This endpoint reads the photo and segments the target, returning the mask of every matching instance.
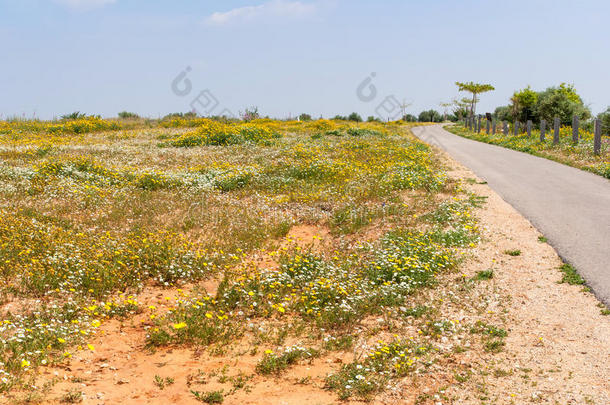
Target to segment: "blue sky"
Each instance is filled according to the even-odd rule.
[[[189,111],[193,100],[207,89],[214,99],[214,114],[226,109],[235,113],[255,104],[262,113],[281,118],[303,112],[328,116],[356,111],[365,116],[372,115],[389,96],[412,104],[407,110],[413,114],[458,96],[454,81],[491,82],[497,90],[481,97],[480,113],[506,103],[514,90],[529,85],[538,90],[564,82],[572,82],[595,113],[610,105],[610,37],[608,27],[610,2],[599,0],[514,0],[508,1],[484,0],[299,0],[202,1],[114,0],[0,0],[0,34],[3,56],[0,65],[0,115],[21,115],[48,118],[76,110],[110,117],[125,109],[153,118],[173,111]],[[190,93],[181,96],[172,91],[172,81],[189,66]],[[371,101],[363,101],[357,97],[357,87],[374,72],[371,83],[378,93]]]

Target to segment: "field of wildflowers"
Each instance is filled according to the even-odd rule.
[[[449,335],[463,333],[463,339],[481,345],[459,321],[445,318],[429,295],[457,270],[462,255],[475,247],[479,237],[473,210],[482,202],[445,174],[439,157],[429,147],[413,138],[406,123],[352,123],[324,120],[306,122],[257,120],[246,123],[201,119],[130,123],[90,118],[59,123],[31,122],[0,122],[0,361],[0,391],[7,399],[24,392],[40,391],[39,371],[45,368],[67,364],[81,352],[95,351],[94,340],[110,319],[141,319],[137,327],[145,333],[144,350],[166,350],[172,347],[197,347],[229,361],[244,348],[258,360],[253,372],[260,378],[284,378],[292,367],[337,353],[355,352],[354,361],[338,366],[322,382],[340,398],[370,399],[396,379],[426,372],[431,365],[452,354],[452,349],[437,343]],[[298,226],[328,231],[324,244],[300,243],[289,235]],[[179,292],[163,306],[153,305],[141,297],[150,289]],[[475,282],[459,276],[457,285]],[[216,391],[207,396],[223,399]],[[198,399],[205,394],[191,390]]]
[[[597,157],[593,152],[594,134],[588,131],[579,128],[579,143],[575,144],[572,139],[572,127],[560,127],[560,140],[558,144],[553,144],[553,132],[547,129],[544,142],[540,142],[540,130],[534,129],[530,138],[525,132],[515,136],[511,131],[509,135],[504,135],[499,128],[497,134],[486,135],[484,122],[480,134],[458,125],[447,127],[448,130],[458,135],[471,139],[504,147],[516,150],[552,160],[588,171],[610,179],[610,138],[602,136],[601,153]]]

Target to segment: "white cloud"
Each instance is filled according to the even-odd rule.
[[[118,0],[55,0],[55,2],[65,5],[72,8],[82,8],[80,9],[87,8],[100,7],[109,4],[115,3]]]
[[[316,4],[312,3],[304,3],[300,1],[280,0],[272,0],[260,5],[236,8],[226,12],[216,12],[206,18],[206,23],[213,25],[224,25],[235,22],[245,22],[262,19],[277,18],[285,19],[290,18],[299,18],[309,16],[315,14],[318,8]]]

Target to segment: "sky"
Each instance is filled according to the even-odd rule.
[[[155,118],[171,112],[195,111],[208,115],[225,113],[235,115],[253,105],[263,114],[282,119],[307,112],[315,117],[357,112],[364,116],[395,117],[400,104],[409,104],[405,111],[415,114],[430,107],[443,111],[439,104],[466,95],[458,93],[455,81],[471,81],[494,84],[496,91],[482,95],[478,111],[484,113],[507,103],[513,92],[529,85],[538,91],[565,82],[572,83],[595,114],[610,106],[610,33],[608,26],[610,3],[606,0],[384,0],[199,0],[0,0],[0,36],[2,55],[0,62],[0,117],[21,116],[48,119],[75,111],[111,117],[124,110]]]

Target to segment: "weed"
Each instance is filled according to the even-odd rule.
[[[83,397],[82,392],[75,390],[68,392],[61,397],[60,402],[65,403],[70,403],[72,404],[76,403],[80,403],[83,401]]]
[[[319,356],[319,352],[315,350],[297,346],[290,346],[292,347],[285,348],[281,354],[277,354],[272,351],[267,351],[262,359],[257,363],[256,368],[257,373],[264,375],[268,375],[272,374],[276,375],[280,375],[285,369],[303,359],[311,359]]]
[[[192,390],[190,391],[198,401],[209,404],[220,404],[224,402],[224,395],[222,390],[218,391],[201,392]]]
[[[473,280],[478,281],[488,280],[492,279],[494,275],[494,271],[490,269],[487,270],[480,271],[479,270],[473,278]]]
[[[559,283],[567,283],[571,285],[581,285],[585,284],[585,280],[581,277],[573,266],[567,263],[563,263],[559,269],[562,271],[563,275],[562,279]]]
[[[168,386],[174,384],[174,379],[170,377],[163,378],[158,375],[154,375],[154,384],[161,390],[162,390]]]
[[[514,256],[519,256],[521,255],[521,251],[517,249],[513,250],[508,250],[504,251],[504,253],[510,256],[516,257]]]

